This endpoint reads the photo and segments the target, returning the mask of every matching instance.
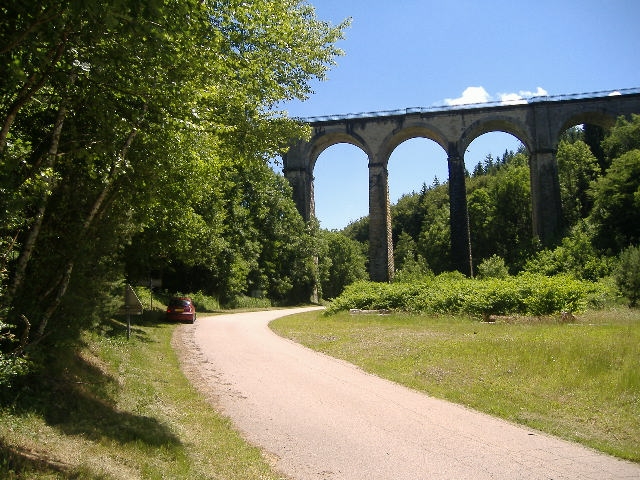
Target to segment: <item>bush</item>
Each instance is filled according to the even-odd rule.
[[[525,266],[525,271],[550,276],[561,274],[568,274],[583,280],[595,281],[612,273],[612,263],[610,258],[605,256],[594,247],[592,242],[593,232],[593,227],[586,222],[581,222],[572,228],[570,235],[564,238],[559,246],[552,250],[545,249],[539,252],[533,257],[528,260]]]
[[[197,311],[202,312],[213,312],[221,310],[221,307],[218,299],[214,297],[206,295],[202,292],[198,292],[191,295],[190,296],[196,307]]]
[[[640,246],[629,247],[620,254],[620,260],[619,265],[615,273],[615,278],[618,288],[623,295],[629,299],[631,307],[635,307],[640,299]]]
[[[406,258],[402,267],[402,268],[396,271],[393,281],[399,283],[411,283],[420,282],[433,277],[433,273],[430,269],[426,261],[419,253],[415,258]]]
[[[396,309],[401,310],[403,305],[407,303],[412,291],[417,285],[400,283],[396,284],[388,284],[366,281],[358,281],[346,287],[343,293],[331,302],[327,309],[327,314],[336,313],[341,310],[358,309],[370,310],[387,309]]]
[[[18,354],[19,345],[19,341],[11,332],[14,326],[4,323],[0,317],[0,345],[6,351],[0,350],[0,387],[5,388],[11,384],[12,379],[28,372],[30,365],[28,360],[23,356]]]
[[[525,315],[549,315],[565,311],[572,312],[582,312],[592,300],[603,296],[602,287],[595,283],[578,280],[572,277],[563,275],[548,277],[542,275],[526,274],[498,279],[475,280],[459,275],[445,274],[413,284],[401,283],[391,284],[360,282],[349,287],[336,299],[332,302],[327,310],[328,314],[349,309],[387,309],[401,311],[440,314],[460,314],[479,316],[518,314]]]
[[[501,279],[507,277],[509,273],[505,263],[504,259],[499,256],[495,254],[490,257],[484,260],[478,265],[477,270],[477,276],[480,278],[497,278]]]
[[[272,306],[271,301],[267,298],[259,298],[244,296],[236,296],[224,307],[234,309],[246,309],[265,308],[269,308]]]

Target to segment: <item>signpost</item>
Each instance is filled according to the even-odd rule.
[[[125,290],[125,303],[118,312],[117,314],[126,315],[127,319],[127,339],[130,339],[131,326],[130,315],[143,315],[143,306],[132,287],[127,283]]]

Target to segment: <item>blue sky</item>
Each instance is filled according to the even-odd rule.
[[[506,96],[540,94],[556,95],[640,87],[640,0],[540,0],[534,1],[502,0],[310,0],[319,18],[337,24],[347,17],[352,17],[352,25],[339,45],[346,53],[328,75],[328,81],[313,83],[314,94],[305,102],[292,102],[282,106],[291,116],[306,117],[443,105],[451,102],[488,100],[499,101]],[[350,222],[368,214],[368,178],[367,159],[363,152],[350,145],[337,145],[328,149],[319,157],[315,170],[316,214],[323,228],[340,229]],[[443,181],[447,180],[446,155],[434,142],[424,139],[414,139],[401,144],[392,154],[389,165],[390,200],[395,203],[402,194],[419,191],[423,183],[430,185],[435,177]],[[499,156],[507,149],[516,149],[519,141],[505,133],[490,133],[474,140],[464,158],[469,170],[488,155]]]

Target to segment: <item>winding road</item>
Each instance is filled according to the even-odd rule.
[[[295,480],[312,480],[529,479],[573,480],[640,479],[640,465],[622,461],[574,444],[419,393],[369,374],[350,364],[315,352],[276,335],[267,326],[275,318],[308,310],[302,308],[205,317],[200,317],[195,325],[182,325],[181,337],[190,365],[198,371],[199,385],[251,443],[261,447],[278,471]]]

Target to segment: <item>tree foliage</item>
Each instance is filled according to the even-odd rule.
[[[157,210],[144,230],[135,236],[126,252],[128,277],[134,281],[147,278],[153,274],[162,277],[164,287],[172,291],[191,292],[200,291],[219,298],[223,303],[230,303],[235,297],[249,295],[269,298],[277,302],[308,300],[316,275],[313,260],[315,240],[295,208],[289,183],[263,163],[231,160],[216,166],[209,178],[201,177],[197,183],[207,180],[206,186],[195,187],[198,193],[189,203],[183,203],[182,197],[194,194],[179,192],[170,201],[154,205]],[[189,185],[189,181],[177,184],[177,190]],[[300,297],[306,290],[307,298]]]
[[[628,152],[640,149],[640,114],[633,114],[628,118],[622,117],[618,118],[616,123],[602,143],[602,147],[607,158],[609,166],[612,160],[619,157]]]
[[[600,252],[593,244],[593,227],[586,221],[581,221],[573,227],[567,236],[562,239],[561,244],[554,249],[545,249],[538,252],[527,260],[524,270],[533,273],[548,275],[569,274],[577,278],[591,281],[595,281],[610,274],[613,267],[612,260]]]
[[[599,247],[615,254],[627,246],[640,243],[640,149],[634,149],[622,154],[618,157],[614,158],[605,175],[593,184],[591,191],[594,201],[594,205],[590,219],[596,225],[597,231],[595,241]],[[637,116],[637,128],[640,132],[640,116]]]
[[[188,268],[204,268],[209,276],[224,276],[228,293],[257,288],[281,298],[308,281],[309,268],[297,265],[309,261],[308,237],[292,238],[305,228],[284,199],[289,193],[283,179],[265,171],[267,161],[281,154],[292,139],[306,135],[308,130],[276,109],[281,101],[308,97],[313,79],[323,79],[339,51],[335,45],[347,23],[335,26],[316,18],[313,7],[298,0],[257,0],[237,2],[186,0],[181,2],[116,0],[99,3],[71,0],[66,2],[9,0],[0,6],[0,164],[0,271],[3,323],[16,323],[21,316],[30,319],[30,342],[70,338],[114,307],[112,293],[121,291],[125,246],[133,271],[178,262]]]
[[[562,140],[559,145],[557,155],[558,168],[561,191],[561,199],[565,223],[570,226],[575,225],[578,221],[587,217],[591,210],[593,202],[588,193],[590,184],[600,176],[598,161],[588,145],[581,140],[570,142]]]
[[[419,212],[416,218],[419,225],[419,234],[416,240],[417,248],[416,254],[422,257],[426,262],[430,270],[439,273],[451,269],[450,234],[449,220],[450,218],[448,184],[438,184],[434,183],[431,187],[423,188],[418,197],[419,201]],[[411,233],[411,227],[407,226],[402,229]],[[394,214],[394,209],[392,209],[392,219]]]
[[[627,248],[621,252],[619,265],[615,273],[616,284],[623,295],[629,299],[631,307],[635,307],[640,299],[640,246],[636,246]]]
[[[341,294],[345,287],[359,280],[367,279],[366,258],[359,243],[341,233],[332,231],[322,230],[319,235],[320,245],[318,252],[318,257],[321,293],[323,298],[328,299],[334,298]]]
[[[469,222],[474,263],[479,263],[493,255],[501,256],[513,270],[519,270],[534,247],[531,225],[531,207],[529,174],[527,158],[524,153],[505,152],[504,156],[497,159],[488,156],[484,166],[477,167],[475,176],[467,180]],[[402,267],[407,248],[413,249],[414,261],[420,255],[420,262],[426,261],[427,269],[437,273],[453,270],[450,255],[449,196],[447,183],[429,187],[425,185],[421,192],[403,196],[392,208],[392,223],[397,267]]]

